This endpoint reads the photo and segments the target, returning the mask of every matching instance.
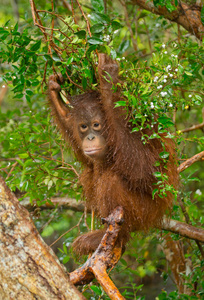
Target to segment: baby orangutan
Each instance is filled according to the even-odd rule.
[[[124,222],[118,237],[117,243],[123,247],[129,239],[131,231],[145,230],[159,225],[165,212],[171,209],[173,195],[167,191],[165,197],[160,197],[157,192],[152,198],[152,192],[156,187],[157,180],[154,173],[159,172],[167,174],[167,184],[176,187],[178,180],[177,168],[175,162],[174,142],[163,135],[159,138],[149,139],[143,144],[142,136],[149,136],[158,129],[156,124],[153,129],[149,126],[136,132],[132,132],[133,125],[129,122],[125,111],[120,107],[115,107],[114,103],[121,99],[120,90],[113,91],[118,82],[118,65],[105,54],[99,54],[99,64],[98,69],[100,85],[98,91],[92,91],[73,97],[69,107],[65,106],[60,94],[61,89],[60,85],[63,81],[62,75],[51,75],[49,81],[49,102],[55,121],[65,138],[72,147],[78,160],[83,163],[84,169],[80,179],[86,200],[86,208],[94,210],[98,217],[105,218],[119,205],[124,209]],[[80,254],[86,254],[96,250],[104,234],[105,230],[96,230],[78,237],[75,241],[73,247]],[[163,150],[170,153],[165,165],[159,155]]]

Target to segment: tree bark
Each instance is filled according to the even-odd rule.
[[[56,299],[70,299],[74,300],[85,299],[69,281],[69,276],[66,272],[65,268],[60,264],[57,258],[50,248],[46,245],[38,233],[28,212],[24,207],[22,207],[12,192],[8,188],[0,176],[0,293],[1,299],[43,299],[47,300]]]
[[[182,26],[189,32],[194,35],[201,41],[204,36],[204,25],[201,20],[201,15],[202,1],[178,1],[178,6],[176,6],[174,11],[170,12],[168,10],[165,6],[155,6],[153,2],[154,1],[138,0],[132,0],[132,3],[137,5],[142,8],[155,14],[161,15],[165,17],[165,18],[178,24]],[[173,0],[172,3],[173,5]]]

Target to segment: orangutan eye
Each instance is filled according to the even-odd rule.
[[[86,124],[81,124],[80,126],[80,130],[82,133],[87,131],[88,127]]]
[[[98,122],[94,122],[92,126],[94,130],[98,131],[101,130],[101,124]]]

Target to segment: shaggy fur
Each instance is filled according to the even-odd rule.
[[[153,200],[152,192],[156,187],[156,179],[153,173],[157,171],[164,173],[168,176],[168,180],[167,184],[176,187],[178,180],[177,168],[175,162],[174,142],[164,136],[160,138],[150,139],[144,144],[141,139],[143,135],[149,136],[157,130],[156,127],[151,130],[147,129],[132,133],[132,124],[127,121],[126,115],[121,108],[114,108],[114,102],[120,100],[120,92],[113,93],[112,88],[112,84],[117,84],[118,66],[103,54],[99,63],[99,70],[100,88],[99,92],[91,91],[82,95],[74,97],[71,103],[72,109],[64,107],[58,91],[51,86],[49,90],[49,101],[54,118],[64,137],[72,146],[77,158],[84,164],[84,169],[80,179],[84,192],[87,207],[94,210],[97,216],[101,218],[107,217],[117,206],[122,206],[124,210],[124,223],[117,242],[122,246],[126,244],[130,237],[131,231],[146,230],[159,225],[164,214],[171,209],[173,196],[170,192],[166,192],[167,196],[162,198],[156,194]],[[80,113],[91,117],[97,110],[103,118],[103,129],[102,134],[105,138],[108,147],[103,161],[92,160],[83,154],[83,150],[81,146],[81,141],[78,132],[78,127],[77,120]],[[85,234],[77,238],[74,243],[74,249],[80,254],[86,254],[95,250],[100,242],[104,234],[105,230],[96,230],[96,231]],[[158,155],[164,150],[169,152],[169,158],[165,165]],[[56,101],[67,113],[65,118],[56,105]],[[113,83],[108,79],[107,72],[111,75]],[[159,160],[160,166],[155,165]]]

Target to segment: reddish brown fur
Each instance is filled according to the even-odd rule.
[[[104,78],[104,71],[108,72],[112,77],[114,85],[118,82],[117,76],[118,72],[117,67],[107,56],[101,55],[101,60],[99,64],[100,92],[90,92],[76,97],[72,102],[73,109],[69,111],[67,116],[64,119],[54,105],[57,96],[57,101],[61,101],[57,92],[51,87],[49,93],[50,105],[56,121],[64,136],[72,146],[78,159],[84,164],[84,170],[81,176],[81,180],[88,209],[93,209],[98,217],[107,217],[113,210],[116,206],[122,206],[124,210],[124,223],[118,241],[123,246],[126,244],[132,231],[145,230],[159,225],[165,212],[171,209],[173,195],[168,191],[166,197],[161,198],[157,194],[152,199],[152,192],[155,188],[156,179],[153,173],[157,171],[168,174],[168,184],[176,187],[178,179],[173,142],[165,137],[150,139],[144,145],[141,139],[143,134],[151,135],[154,130],[145,129],[138,132],[131,133],[132,125],[128,122],[122,108],[114,108],[114,102],[119,100],[120,94],[111,92],[112,84],[107,82]],[[104,161],[91,160],[83,154],[81,147],[81,142],[77,130],[77,119],[79,111],[91,115],[93,111],[99,111],[102,115],[104,120],[102,133],[106,140],[108,147]],[[104,233],[101,229],[81,236],[75,240],[74,245],[75,250],[81,254],[86,254],[95,250],[99,243]],[[159,155],[164,150],[170,153],[170,155],[166,166],[162,165]],[[161,162],[159,167],[154,166],[157,161]],[[54,97],[51,93],[55,93]]]

